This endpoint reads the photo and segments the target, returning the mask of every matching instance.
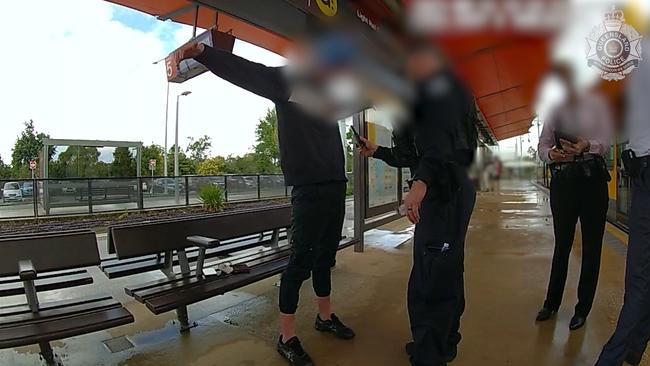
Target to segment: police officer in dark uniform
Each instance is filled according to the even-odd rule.
[[[383,160],[390,165],[411,168],[413,177],[411,189],[404,202],[409,220],[416,224],[414,243],[414,262],[408,286],[408,305],[413,341],[406,345],[413,366],[434,366],[445,365],[455,358],[460,340],[460,318],[464,310],[464,242],[475,201],[475,188],[466,174],[475,154],[477,135],[474,104],[468,92],[448,69],[440,52],[425,42],[411,49],[407,62],[407,71],[416,88],[415,98],[412,107],[412,122],[395,130],[393,148],[379,147],[364,138],[360,153]]]
[[[626,172],[632,177],[632,200],[629,220],[630,228],[625,281],[625,292],[624,303],[615,332],[604,348],[596,365],[601,366],[620,366],[623,361],[635,366],[640,364],[650,339],[650,105],[647,100],[650,87],[650,63],[644,61],[630,77],[627,87],[627,110],[625,123],[630,140],[630,150],[623,153]],[[643,48],[647,52],[650,46],[650,41],[646,41]],[[646,54],[645,60],[650,55]]]

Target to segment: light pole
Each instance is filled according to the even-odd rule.
[[[180,192],[178,182],[178,177],[180,176],[179,161],[179,113],[180,97],[189,95],[192,91],[185,91],[177,95],[176,111],[175,134],[174,164],[175,190],[175,196],[176,204],[179,204],[179,198]]]
[[[165,122],[164,145],[163,160],[164,176],[167,177],[168,175],[168,123],[169,101],[170,87],[170,83],[171,82],[167,81],[166,97],[165,116]],[[162,61],[163,61],[167,58],[163,58],[154,62],[151,64],[156,65]],[[165,184],[165,190],[167,188]]]

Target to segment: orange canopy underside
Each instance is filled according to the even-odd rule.
[[[497,140],[501,140],[527,133],[535,116],[533,102],[538,83],[548,67],[548,39],[544,37],[535,37],[471,35],[465,36],[446,37],[437,40],[457,66],[459,72],[464,78],[475,94],[480,108]],[[218,13],[218,30],[231,33],[237,38],[264,48],[279,54],[285,54],[291,41],[271,31],[260,28],[228,14]],[[190,25],[194,24],[195,10],[173,13],[193,5],[189,0],[108,0],[108,1],[156,16],[173,14],[170,19],[176,22]],[[199,11],[197,26],[201,28],[212,28],[217,22],[217,13],[212,9],[202,7]]]

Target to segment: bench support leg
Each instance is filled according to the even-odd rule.
[[[177,316],[180,326],[180,332],[183,333],[189,332],[191,328],[196,327],[196,323],[194,322],[190,323],[189,320],[187,308],[186,306],[183,306],[176,309]]]
[[[42,342],[40,343],[39,344],[40,350],[40,354],[43,359],[48,366],[53,365],[57,365],[55,366],[61,365],[61,363],[57,356],[54,354],[53,350],[48,342]]]

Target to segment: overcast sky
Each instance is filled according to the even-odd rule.
[[[3,73],[0,84],[0,154],[5,162],[9,162],[12,147],[26,120],[33,119],[38,130],[60,139],[123,140],[163,144],[164,134],[166,79],[163,63],[151,65],[190,38],[192,28],[158,20],[145,14],[97,0],[30,0],[3,2],[3,13],[7,14],[0,23],[0,43],[4,49],[0,62],[0,69]],[[187,137],[207,135],[213,139],[213,154],[243,154],[253,145],[256,122],[273,104],[207,73],[181,85],[172,84],[169,115],[169,146],[173,145],[176,95],[185,90],[192,90],[192,95],[181,98],[180,119],[180,140],[182,146],[187,144]],[[244,42],[237,42],[234,52],[247,58],[270,65],[280,65],[285,61],[279,56]]]
[[[153,17],[99,0],[27,0],[3,2],[3,20],[0,24],[0,43],[4,49],[0,64],[2,72],[0,87],[0,155],[6,163],[10,161],[11,149],[26,120],[33,119],[38,130],[59,139],[83,139],[124,140],[163,144],[164,133],[166,81],[163,63],[151,65],[190,38],[191,28],[168,22],[160,22]],[[273,104],[207,73],[181,85],[172,84],[169,114],[169,147],[173,144],[176,95],[185,90],[193,91],[190,96],[182,98],[180,113],[180,145],[187,145],[187,137],[207,135],[213,139],[212,155],[245,154],[253,144],[255,124]],[[603,0],[575,0],[576,10],[569,29],[560,37],[554,51],[555,58],[571,60],[576,66],[583,82],[594,80],[595,71],[587,69],[584,57],[584,38],[599,21],[611,2]],[[285,61],[279,56],[249,44],[237,41],[234,52],[247,58],[270,65],[280,65]],[[536,145],[536,126],[529,136],[524,137],[524,152],[530,145]],[[513,139],[501,143],[502,151],[514,151]],[[640,0],[648,12],[647,0]],[[540,111],[543,117],[545,108],[543,102]]]

